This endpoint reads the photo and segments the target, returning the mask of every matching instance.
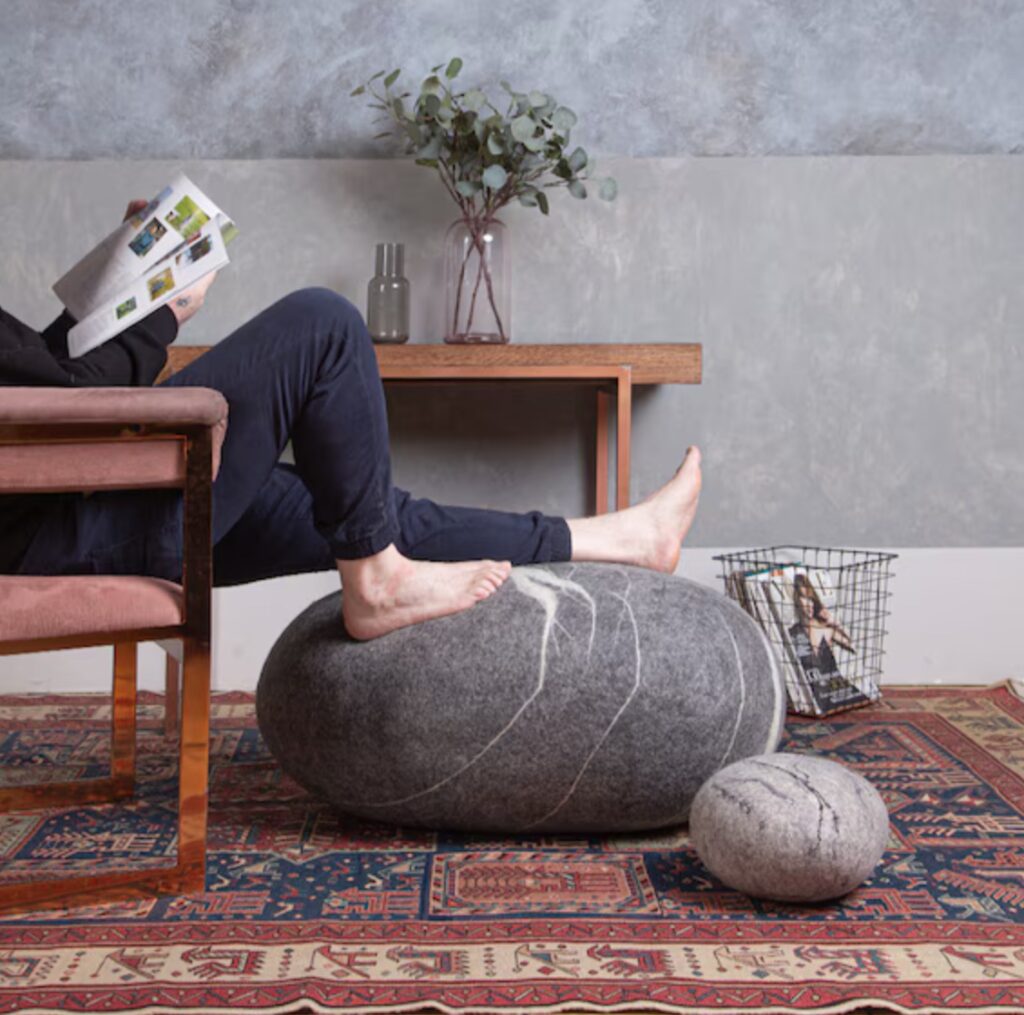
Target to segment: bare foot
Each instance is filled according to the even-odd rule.
[[[569,522],[572,539],[572,560],[608,561],[634,564],[667,573],[673,573],[678,565],[682,544],[694,520],[701,488],[701,453],[695,445],[688,449],[683,461],[672,478],[662,487],[638,504],[617,512]]]
[[[369,640],[406,626],[465,610],[494,593],[507,578],[511,570],[511,562],[487,560],[452,563],[418,561],[402,556],[393,545],[375,556],[356,561],[337,561],[343,582],[342,613],[346,630],[356,640]]]

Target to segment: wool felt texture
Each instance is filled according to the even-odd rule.
[[[691,811],[690,838],[703,863],[723,884],[757,898],[789,902],[820,902],[845,896],[871,876],[884,853],[889,838],[889,815],[883,799],[873,785],[859,773],[830,759],[795,754],[775,753],[742,759],[715,773],[698,792]]]
[[[636,567],[602,564],[556,563],[516,567],[496,593],[467,611],[404,628],[369,642],[353,641],[342,628],[340,592],[313,603],[286,628],[266,659],[257,688],[257,714],[263,737],[288,774],[344,811],[370,819],[414,826],[490,832],[631,831],[685,822],[693,797],[709,775],[736,759],[776,750],[783,731],[786,701],[781,675],[759,626],[732,602],[702,584]]]

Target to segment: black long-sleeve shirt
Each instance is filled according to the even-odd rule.
[[[163,368],[167,358],[166,348],[174,341],[178,330],[177,320],[169,307],[164,306],[115,337],[74,360],[68,356],[67,333],[76,322],[66,311],[41,332],[36,332],[0,308],[0,401],[3,397],[2,386],[150,386]],[[13,573],[38,527],[42,507],[53,495],[39,494],[0,495],[0,573]]]

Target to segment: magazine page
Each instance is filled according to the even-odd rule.
[[[53,287],[57,296],[75,318],[82,321],[116,298],[126,286],[134,282],[157,262],[172,254],[194,237],[206,223],[226,216],[185,174],[179,174],[145,208],[127,220],[63,276]]]
[[[791,707],[795,712],[803,714],[818,714],[807,683],[807,679],[794,649],[786,622],[788,615],[780,606],[772,590],[786,572],[793,569],[789,567],[748,573],[745,580],[749,598],[757,605],[758,614],[785,674],[787,693]]]
[[[828,571],[820,568],[806,568],[807,579],[817,596],[820,607],[821,619],[830,625],[830,649],[834,657],[854,657],[856,653],[852,628],[847,623],[838,608],[835,588]],[[869,676],[865,674],[857,677],[850,676],[846,678],[870,701],[878,700],[881,696],[881,691],[876,682]],[[853,660],[852,671],[856,671],[856,664]]]
[[[767,581],[769,594],[775,604],[781,626],[785,629],[804,676],[804,681],[817,715],[823,715],[870,701],[854,682],[843,675],[837,663],[833,649],[842,644],[853,646],[848,637],[829,612],[819,592],[821,576],[817,587],[811,582],[806,567],[791,567],[772,572]]]
[[[192,239],[164,259],[153,264],[147,273],[119,291],[113,302],[107,303],[68,331],[68,350],[70,358],[77,358],[121,332],[169,301],[208,273],[224,266],[229,261],[225,245],[225,235],[231,236],[234,225],[226,220],[206,223]]]

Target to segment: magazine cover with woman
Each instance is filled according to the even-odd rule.
[[[796,710],[821,715],[869,703],[880,698],[880,691],[870,678],[856,679],[845,675],[837,657],[846,656],[853,668],[856,652],[853,640],[837,615],[835,592],[827,571],[791,565],[748,576],[760,585],[769,604],[777,627],[777,634],[791,667],[799,693],[793,703]]]

